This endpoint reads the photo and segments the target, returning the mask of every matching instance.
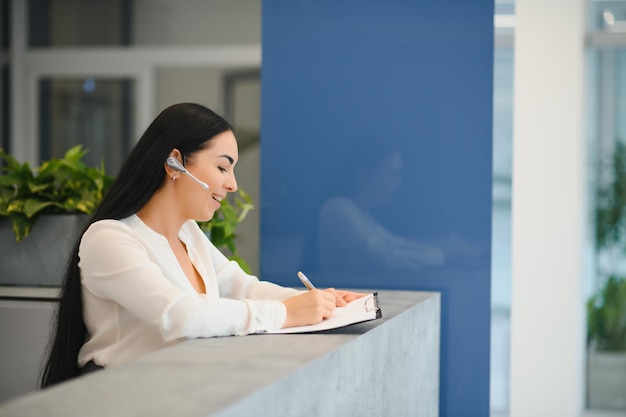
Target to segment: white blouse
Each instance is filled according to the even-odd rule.
[[[128,361],[187,338],[242,335],[281,328],[286,318],[286,308],[281,301],[301,292],[296,290],[261,281],[243,271],[236,262],[228,260],[210,241],[194,221],[185,222],[178,236],[186,247],[191,261],[204,281],[207,294],[198,294],[184,273],[165,237],[151,230],[138,216],[134,215],[122,220],[102,220],[91,225],[82,238],[79,249],[83,302],[83,315],[89,336],[79,353],[78,360],[80,367],[92,360],[97,364],[105,367]]]

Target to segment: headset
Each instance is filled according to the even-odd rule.
[[[171,156],[169,156],[166,160],[166,164],[173,169],[179,172],[181,172],[187,175],[197,182],[198,184],[206,190],[208,190],[209,186],[205,183],[196,178],[196,177],[186,170],[186,168],[175,158]]]

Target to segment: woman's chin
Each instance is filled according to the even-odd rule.
[[[206,222],[210,221],[213,217],[215,213],[215,210],[210,213],[211,214],[205,215],[200,218],[195,219],[196,221],[201,222]]]

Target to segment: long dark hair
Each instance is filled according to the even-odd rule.
[[[87,331],[83,318],[83,305],[78,252],[82,235],[92,223],[104,219],[121,219],[137,213],[163,184],[165,178],[164,161],[175,147],[185,156],[189,156],[206,147],[214,136],[233,129],[223,118],[204,106],[191,103],[183,103],[171,106],[162,111],[147,129],[135,146],[122,167],[114,183],[78,237],[68,261],[64,280],[48,347],[48,356],[43,366],[40,385],[42,389],[82,374],[77,362],[78,352],[87,339]]]

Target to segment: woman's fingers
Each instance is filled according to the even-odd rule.
[[[332,293],[335,297],[337,307],[341,307],[346,305],[351,302],[366,295],[365,293],[360,293],[343,290],[337,290],[333,288],[329,288],[325,291]]]
[[[325,291],[333,295],[333,296],[335,300],[335,305],[338,307],[342,307],[346,305],[347,305],[347,303],[344,298],[344,295],[345,291],[337,290],[333,288],[329,288],[325,290]]]
[[[283,302],[287,310],[287,317],[283,327],[288,327],[312,324],[318,323],[324,319],[330,317],[335,309],[336,303],[334,295],[325,291],[315,289],[284,300]]]

